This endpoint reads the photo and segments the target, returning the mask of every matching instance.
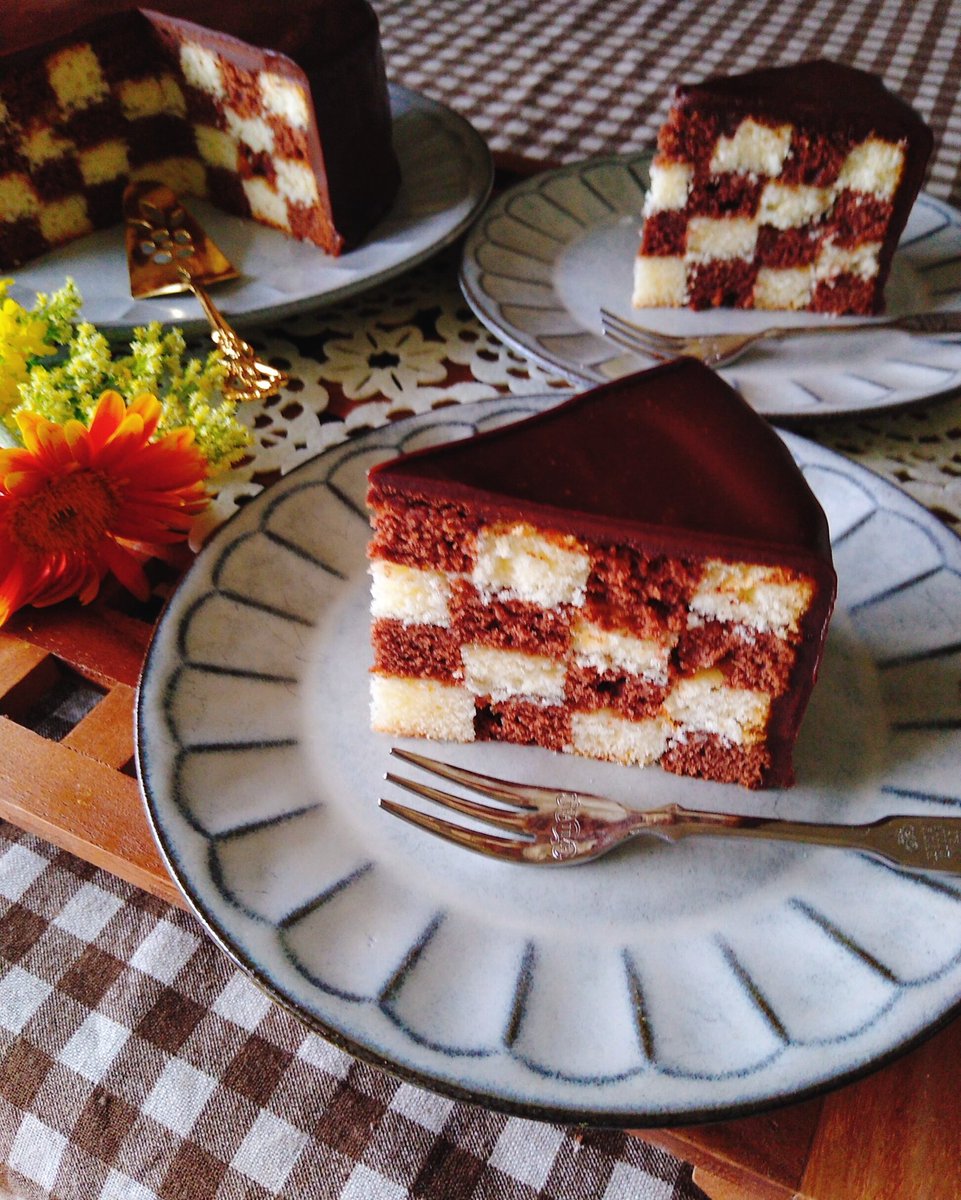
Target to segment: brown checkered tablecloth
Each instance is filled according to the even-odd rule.
[[[354,1061],[277,1007],[232,966],[193,919],[7,825],[0,824],[0,1182],[30,1200],[398,1200],[510,1200],[545,1196],[566,1200],[694,1200],[691,1168],[620,1132],[574,1132],[451,1102]],[[960,3],[923,0],[910,5],[887,0],[568,0],[564,4],[513,0],[381,0],[379,4],[390,78],[449,103],[476,123],[497,153],[533,160],[567,160],[651,144],[677,79],[826,54],[878,72],[926,115],[936,133],[936,153],[926,188],[956,205],[961,199]],[[472,377],[488,386],[519,371],[488,347],[469,365]],[[54,738],[71,716],[58,711],[45,727]],[[298,346],[307,354],[302,321]]]
[[[830,57],[876,73],[924,116],[935,132],[935,152],[924,189],[952,203],[961,202],[961,5],[954,0],[681,0],[566,0],[562,3],[527,0],[377,0],[390,78],[445,102],[470,118],[495,152],[537,160],[573,161],[595,155],[653,146],[676,82],[818,57]]]
[[[690,1168],[621,1133],[589,1132],[574,1138],[561,1129],[453,1103],[351,1059],[280,1009],[230,964],[191,917],[7,825],[0,824],[0,1161],[9,1171],[9,1185],[29,1200],[265,1200],[277,1196],[311,1200],[441,1200],[552,1197],[618,1200],[687,1200],[701,1194],[690,1184]]]

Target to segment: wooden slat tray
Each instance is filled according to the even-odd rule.
[[[101,604],[85,609],[67,604],[52,610],[25,610],[0,633],[0,817],[7,820],[136,885],[184,908],[186,903],[165,868],[147,823],[133,769],[135,687],[152,628],[149,623]],[[27,723],[49,693],[71,674],[94,685],[103,696],[59,742],[32,730]]]
[[[65,604],[54,610],[25,610],[0,633],[0,816],[174,904],[187,907],[164,866],[147,824],[132,766],[135,688],[152,627],[150,619],[113,608],[108,600],[85,609]],[[715,1200],[956,1200],[961,1193],[961,1122],[957,1102],[957,1081],[961,1074],[961,1022],[955,1021],[916,1049],[860,1081],[819,1098],[756,1117],[684,1129],[639,1131],[641,1136],[696,1164],[696,1181]],[[95,686],[102,698],[57,742],[29,728],[30,718],[46,695],[71,674]]]

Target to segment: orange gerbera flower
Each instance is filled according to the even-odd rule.
[[[126,406],[120,394],[109,390],[101,396],[89,427],[74,419],[61,426],[29,411],[17,415],[24,448],[0,450],[0,624],[26,603],[44,607],[75,595],[83,603],[91,602],[108,572],[142,600],[150,594],[142,563],[163,544],[184,540],[194,516],[209,503],[206,489],[207,463],[188,428],[177,429],[151,441],[163,411],[157,398],[143,394]]]

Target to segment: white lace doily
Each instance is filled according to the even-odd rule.
[[[254,436],[247,458],[220,480],[219,493],[197,532],[203,535],[269,482],[348,436],[391,420],[446,406],[511,394],[541,394],[572,389],[568,381],[549,374],[504,345],[475,319],[459,290],[456,277],[460,251],[452,251],[376,290],[342,304],[246,334],[263,357],[288,372],[291,381],[277,397],[242,406],[240,414]]]
[[[961,534],[961,398],[955,396],[888,414],[833,422],[821,422],[800,428],[800,432],[858,461],[898,485]]]

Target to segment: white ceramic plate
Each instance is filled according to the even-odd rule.
[[[463,293],[480,320],[514,348],[574,381],[601,382],[651,365],[651,359],[631,354],[602,336],[600,314],[602,307],[651,328],[676,334],[757,330],[771,325],[833,323],[839,319],[806,314],[722,310],[632,309],[630,298],[650,153],[590,160],[531,178],[495,199],[472,230],[465,247],[461,275]],[[779,342],[742,358],[720,372],[760,412],[771,417],[819,417],[897,407],[961,388],[961,342],[886,332]],[[915,204],[896,254],[886,292],[888,315],[961,308],[961,213],[923,193]]]
[[[488,402],[401,421],[322,454],[250,502],[207,545],[169,603],[149,651],[138,703],[138,762],[150,818],[169,866],[208,930],[269,991],[350,1051],[436,1089],[498,1108],[564,1121],[642,1126],[742,1113],[858,1073],[930,1028],[961,998],[961,879],[912,876],[853,852],[753,842],[697,840],[674,847],[652,840],[579,868],[553,871],[493,862],[440,842],[377,809],[391,741],[368,730],[368,590],[364,501],[367,468],[397,451],[470,434],[557,403],[555,397]],[[766,794],[506,745],[440,746],[436,754],[495,775],[605,793],[646,807],[674,800],[692,806],[863,822],[890,811],[961,813],[961,543],[895,487],[830,452],[790,435],[787,441],[829,514],[840,581],[840,603],[797,755],[798,786]]]
[[[456,239],[472,221],[488,197],[493,177],[490,155],[484,140],[465,119],[438,102],[401,87],[390,85],[394,141],[403,179],[395,205],[361,245],[335,259],[314,246],[249,220],[231,216],[200,200],[188,199],[188,205],[241,274],[241,278],[216,288],[215,302],[230,319],[242,325],[285,316],[343,300],[411,268]],[[178,324],[190,334],[208,329],[195,299],[183,294],[136,301],[131,297],[121,224],[71,243],[18,270],[12,295],[31,303],[36,291],[50,292],[61,286],[66,276],[73,276],[84,297],[83,317],[106,329],[124,330],[153,321]]]

